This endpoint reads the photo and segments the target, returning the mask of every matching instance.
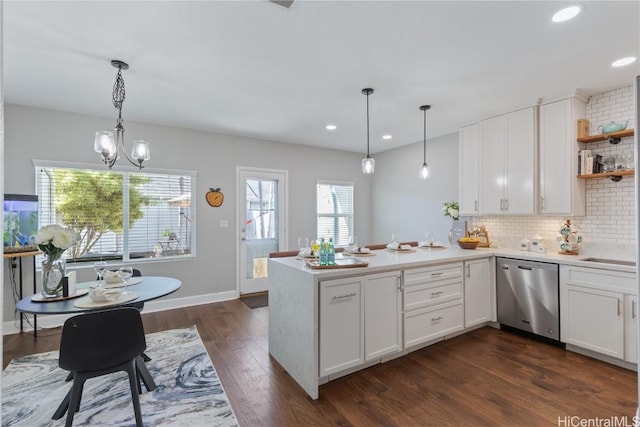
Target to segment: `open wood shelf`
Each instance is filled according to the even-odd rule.
[[[633,175],[635,174],[635,170],[623,170],[619,171],[609,172],[593,174],[578,175],[578,178],[583,179],[591,179],[611,177],[619,177]]]
[[[577,138],[577,142],[587,143],[603,141],[612,138],[621,138],[635,135],[634,134],[634,129],[626,129],[624,130],[607,134],[603,134],[593,135],[585,137]]]

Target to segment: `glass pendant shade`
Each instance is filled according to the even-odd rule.
[[[375,163],[375,159],[374,159],[370,157],[367,157],[362,160],[362,170],[363,174],[372,174],[374,173]]]
[[[133,143],[132,154],[132,158],[136,159],[140,163],[141,163],[150,159],[150,154],[149,145],[146,141],[142,140],[135,140]]]
[[[424,163],[420,171],[420,178],[423,179],[427,179],[429,176],[429,170],[427,164],[428,163]]]
[[[94,147],[94,151],[102,155],[103,159],[113,159],[117,154],[117,147],[112,132],[106,131],[97,131],[95,136]]]

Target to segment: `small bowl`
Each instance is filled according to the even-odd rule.
[[[480,242],[478,241],[470,242],[466,242],[458,241],[458,245],[463,249],[476,249],[478,246]]]

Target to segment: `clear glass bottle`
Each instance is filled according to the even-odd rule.
[[[328,254],[327,265],[335,265],[335,250],[334,243],[332,238],[330,238],[328,244]]]

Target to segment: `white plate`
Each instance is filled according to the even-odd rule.
[[[135,300],[140,296],[137,294],[132,292],[132,293],[125,295],[120,295],[116,300],[112,301],[102,301],[98,302],[91,300],[89,296],[83,297],[74,302],[74,306],[78,308],[96,308],[114,306],[121,305]]]
[[[127,280],[127,286],[130,286],[138,284],[142,282],[143,281],[143,277],[133,277]],[[123,282],[119,282],[117,283],[107,283],[103,286],[108,289],[115,288],[119,288],[124,287],[124,283]],[[85,285],[88,284],[90,288],[96,287],[99,283],[99,281],[93,281],[89,282],[85,282]]]

